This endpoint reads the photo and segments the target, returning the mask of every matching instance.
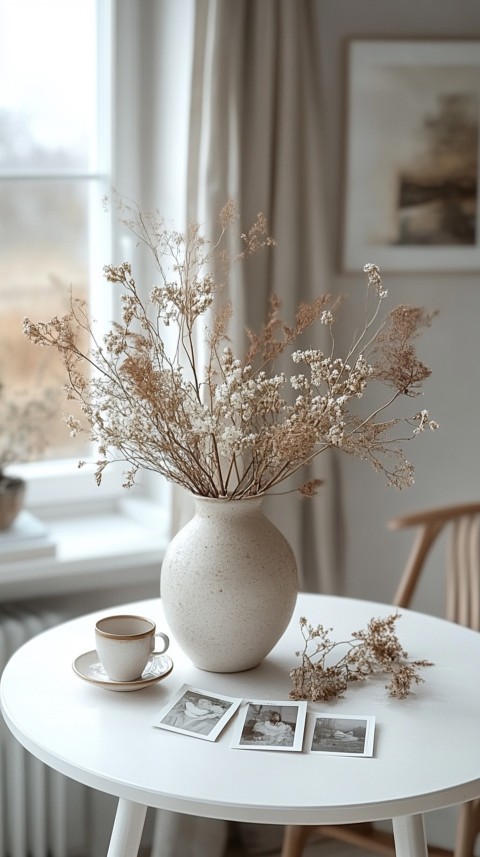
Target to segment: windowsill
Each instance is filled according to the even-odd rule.
[[[158,505],[142,500],[117,501],[109,507],[84,509],[73,515],[36,515],[44,521],[55,546],[55,555],[0,562],[0,601],[83,592],[115,586],[150,583],[159,580],[161,564],[167,542],[167,528],[166,515]]]

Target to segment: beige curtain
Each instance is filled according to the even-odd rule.
[[[188,221],[213,224],[228,196],[235,198],[245,226],[253,221],[258,211],[264,211],[278,245],[272,253],[262,254],[246,267],[234,269],[228,287],[234,306],[232,340],[242,353],[245,327],[257,328],[265,316],[270,294],[274,291],[282,300],[286,321],[292,321],[298,304],[328,290],[328,238],[322,168],[321,112],[314,0],[197,0],[195,7],[194,51],[191,100],[187,204]],[[341,516],[334,460],[324,455],[315,465],[315,475],[325,480],[318,498],[303,501],[297,493],[266,500],[265,511],[287,536],[297,556],[302,587],[311,591],[338,592],[341,579]],[[226,844],[227,823],[163,813],[157,814],[153,855],[168,857],[221,856]],[[236,825],[247,853],[260,854],[280,846],[282,829],[257,825]],[[172,490],[175,529],[191,514],[191,506],[177,490]]]
[[[256,329],[264,318],[272,291],[281,298],[286,320],[292,322],[299,303],[329,289],[328,230],[322,169],[321,111],[316,36],[317,23],[313,0],[197,0],[196,9],[188,187],[188,219],[206,224],[213,223],[228,195],[236,200],[245,227],[254,220],[258,211],[265,212],[277,243],[274,251],[260,255],[241,269],[234,269],[228,286],[234,306],[233,339],[241,354],[245,327]],[[304,501],[297,493],[268,499],[264,510],[288,537],[297,556],[302,587],[311,591],[337,592],[341,575],[341,518],[333,459],[323,455],[315,465],[315,474],[325,481],[318,498]]]

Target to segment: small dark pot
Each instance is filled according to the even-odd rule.
[[[0,476],[0,531],[6,530],[11,526],[23,507],[26,489],[26,485],[25,481],[19,478],[3,476]]]

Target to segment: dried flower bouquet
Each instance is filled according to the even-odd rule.
[[[4,476],[4,470],[7,465],[28,462],[38,457],[44,451],[48,438],[48,427],[58,407],[58,398],[52,389],[45,390],[41,397],[28,391],[17,391],[8,395],[4,384],[0,380],[0,481]]]
[[[217,297],[222,287],[214,271],[226,276],[229,265],[273,244],[261,213],[249,231],[240,236],[244,247],[234,258],[222,247],[238,216],[231,200],[220,212],[218,240],[209,242],[195,223],[184,234],[168,229],[157,215],[142,214],[135,205],[123,204],[123,222],[153,255],[159,278],[146,298],[134,279],[130,263],[104,267],[105,279],[121,288],[122,320],[101,337],[96,333],[83,302],[73,297],[69,314],[45,323],[25,319],[24,331],[33,343],[58,349],[68,373],[68,396],[81,404],[92,439],[99,449],[95,479],[100,483],[104,469],[114,460],[126,461],[125,487],[132,485],[139,468],[155,471],[199,496],[240,499],[269,493],[327,449],[337,448],[368,461],[398,488],[413,482],[413,470],[404,455],[400,444],[427,428],[437,427],[424,409],[400,418],[389,410],[400,397],[416,397],[430,371],[417,357],[413,342],[422,328],[429,325],[432,317],[420,308],[399,305],[382,319],[379,312],[386,295],[376,265],[366,265],[367,297],[365,318],[345,357],[336,356],[333,330],[338,303],[327,294],[299,307],[292,327],[280,318],[280,301],[272,296],[268,317],[259,333],[247,331],[249,345],[243,357],[233,353],[228,333],[232,307]],[[384,398],[366,416],[355,413],[354,405],[372,387],[384,389]],[[312,335],[312,347],[303,350],[295,344],[317,323],[325,328],[328,349],[318,348]],[[312,479],[299,487],[305,497],[315,493],[319,481]],[[73,435],[85,428],[70,415],[66,419]],[[291,374],[279,370],[278,361],[288,356],[292,363]],[[89,351],[81,345],[86,331],[91,336]]]

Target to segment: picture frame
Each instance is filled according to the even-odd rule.
[[[480,270],[479,142],[480,39],[402,40],[353,39],[348,42],[347,59],[343,226],[342,231],[341,267],[344,272],[360,272],[366,263],[376,263],[383,272],[471,272]]]
[[[325,755],[336,755],[362,757],[369,757],[373,755],[375,724],[375,717],[371,715],[347,715],[317,714],[315,720],[309,749],[310,753],[321,753]]]
[[[287,752],[302,752],[307,710],[307,703],[303,701],[256,699],[247,701],[241,706],[236,721],[231,746],[238,749],[259,750]]]
[[[242,701],[241,699],[210,692],[203,689],[185,684],[181,686],[160,712],[154,724],[157,728],[164,729],[208,741],[215,741],[227,724],[237,711]]]

